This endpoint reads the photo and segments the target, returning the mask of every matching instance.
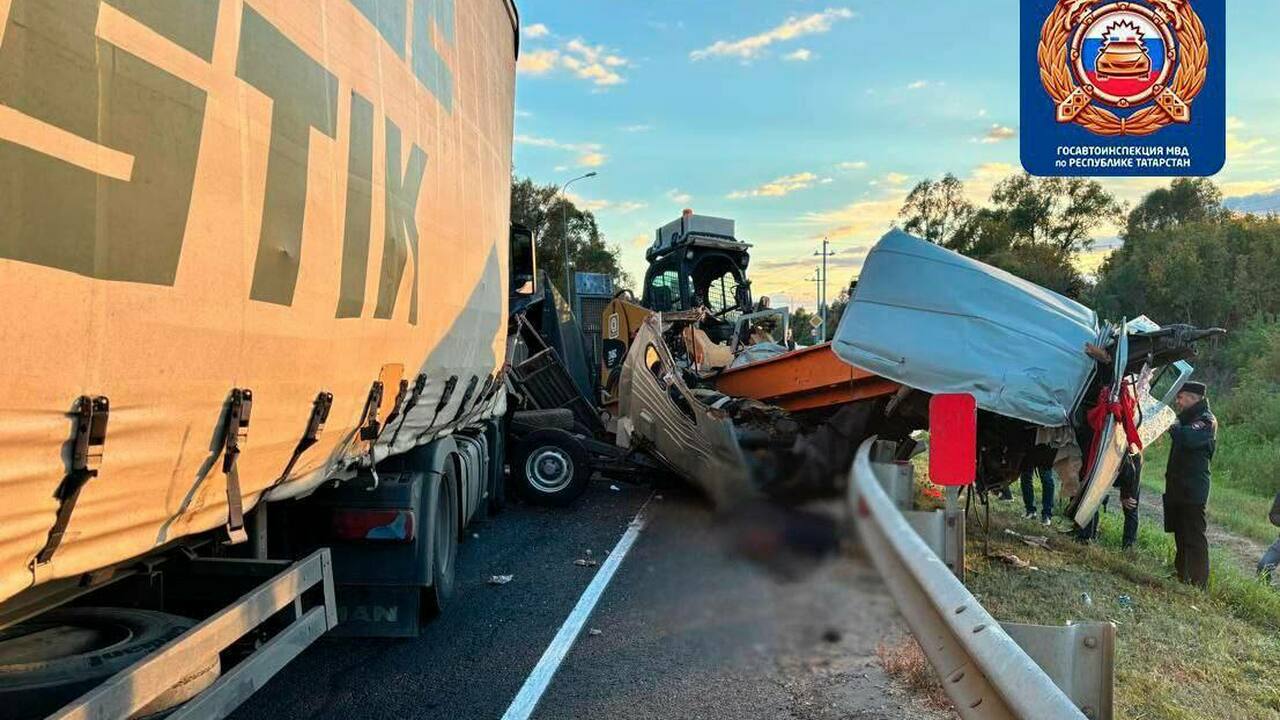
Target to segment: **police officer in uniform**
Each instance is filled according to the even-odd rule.
[[[1205,534],[1206,524],[1205,509],[1210,489],[1211,461],[1216,449],[1217,422],[1209,407],[1204,383],[1187,382],[1177,395],[1175,402],[1178,413],[1178,422],[1170,431],[1172,446],[1166,471],[1166,488],[1164,498],[1165,531],[1173,533],[1176,547],[1175,566],[1178,580],[1207,589],[1209,573],[1208,543]]]

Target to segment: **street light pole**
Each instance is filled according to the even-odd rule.
[[[821,281],[821,292],[820,309],[822,321],[822,342],[826,342],[827,322],[828,315],[827,312],[827,259],[832,256],[837,255],[836,251],[829,251],[829,242],[828,238],[824,236],[822,246],[822,251],[814,253],[814,256],[822,256]]]
[[[572,290],[568,247],[569,239],[567,217],[567,211],[568,199],[566,193],[568,187],[576,181],[595,177],[598,173],[593,171],[567,181],[561,186],[560,193],[562,200],[562,226],[563,234],[562,243],[564,270],[565,294],[566,300],[572,309]]]

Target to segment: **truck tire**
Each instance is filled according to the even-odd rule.
[[[563,506],[570,504],[585,491],[591,472],[590,456],[582,443],[569,432],[559,429],[542,429],[531,433],[518,440],[513,451],[511,464],[513,480],[520,495],[529,502],[542,505]]]
[[[0,720],[22,720],[45,717],[117,672],[134,663],[194,626],[196,621],[165,613],[137,609],[84,607],[55,609],[36,618],[0,631]],[[215,653],[202,661],[198,669],[159,696],[138,713],[139,717],[162,712],[190,699],[211,685],[220,675],[219,655]]]
[[[525,410],[512,413],[510,423],[510,432],[518,436],[528,434],[540,429],[553,428],[565,430],[574,429],[575,419],[572,410],[560,408],[544,410]]]
[[[423,590],[423,608],[428,618],[442,613],[454,594],[460,511],[457,484],[452,463],[446,463],[446,468],[439,481],[434,484],[434,502],[427,506],[435,508],[430,528],[432,539],[427,560],[431,565],[431,585]]]

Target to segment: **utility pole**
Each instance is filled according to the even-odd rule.
[[[827,259],[837,254],[835,250],[829,250],[829,239],[825,235],[822,242],[822,251],[814,253],[814,256],[821,256],[822,260],[821,275],[820,308],[822,323],[822,334],[821,341],[826,342],[827,322]]]
[[[564,269],[565,297],[571,309],[573,306],[571,276],[568,250],[569,240],[567,217],[567,211],[568,199],[566,195],[567,188],[576,181],[595,177],[598,173],[593,171],[574,178],[561,185],[560,193],[563,201],[562,208],[562,225],[563,235],[562,242]]]
[[[818,299],[819,309],[819,316],[822,317],[821,308],[821,287],[823,279],[821,275],[820,268],[815,267],[814,277],[810,278],[806,278],[806,281],[815,282],[815,292]],[[825,317],[820,327],[821,333],[821,338],[817,344],[821,344],[825,339]],[[819,329],[815,328],[815,332]]]

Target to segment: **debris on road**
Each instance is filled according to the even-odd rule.
[[[1006,552],[1000,552],[998,553],[992,553],[989,557],[992,559],[998,560],[1013,567],[1020,569],[1038,570],[1038,567],[1012,553]]]
[[[1038,547],[1046,550],[1053,551],[1053,549],[1049,544],[1049,538],[1044,536],[1037,536],[1025,535],[1011,529],[1005,528],[1005,533],[1016,538],[1025,544],[1032,547]]]
[[[598,636],[602,634],[601,630],[597,628],[591,628],[587,633],[591,636]]]
[[[488,578],[487,583],[493,585],[504,585],[512,581],[514,576],[510,574],[504,575],[492,575]]]
[[[579,558],[574,561],[574,565],[582,567],[593,567],[598,565],[599,563],[593,559]]]
[[[616,485],[611,484],[610,486],[610,490],[616,492],[620,491],[620,487]]]

